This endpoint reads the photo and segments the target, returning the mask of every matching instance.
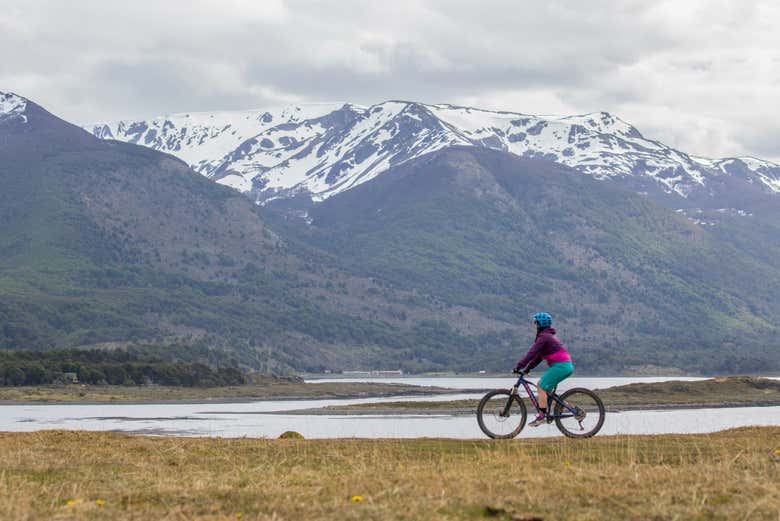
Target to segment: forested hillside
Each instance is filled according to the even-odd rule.
[[[312,225],[288,225],[287,233],[297,233],[302,240],[332,252],[347,269],[380,277],[394,287],[437,296],[449,305],[470,308],[491,319],[511,323],[539,309],[551,310],[561,325],[561,332],[589,368],[601,362],[615,368],[653,364],[684,367],[692,360],[706,371],[750,371],[752,366],[777,367],[778,306],[780,302],[780,268],[774,260],[780,253],[779,243],[763,240],[775,233],[767,218],[727,220],[719,213],[719,226],[702,226],[641,196],[580,175],[567,167],[543,160],[522,159],[500,152],[463,147],[436,152],[308,209]],[[469,321],[452,323],[457,330]]]
[[[599,182],[549,160],[520,158],[500,151],[454,146],[415,159],[316,205],[304,195],[259,207],[241,194],[202,177],[171,156],[131,144],[99,140],[24,99],[0,126],[0,349],[37,351],[58,348],[119,349],[142,345],[177,354],[170,362],[221,364],[268,371],[400,368],[408,371],[506,369],[533,340],[528,315],[542,308],[552,313],[582,372],[621,372],[675,368],[706,373],[780,370],[777,342],[780,286],[776,210],[770,199],[748,219],[712,210],[696,218],[717,220],[718,226],[700,224],[617,185]],[[227,354],[182,356],[186,351]]]
[[[0,194],[0,292],[0,348],[41,349],[70,346],[121,345],[142,342],[164,345],[202,343],[236,352],[238,363],[263,370],[346,368],[408,365],[428,368],[440,366],[414,354],[433,341],[437,349],[442,343],[423,326],[404,327],[388,322],[401,312],[421,318],[440,315],[425,302],[419,314],[414,304],[406,304],[400,312],[375,295],[381,291],[367,278],[353,276],[325,266],[314,251],[287,252],[286,242],[267,226],[254,205],[242,195],[203,178],[172,157],[142,147],[99,140],[28,103],[24,117],[0,128],[0,180],[4,188]],[[464,345],[463,337],[446,337],[456,345]]]

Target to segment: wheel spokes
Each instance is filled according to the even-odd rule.
[[[560,414],[565,417],[558,418],[559,424],[561,428],[573,434],[580,435],[586,435],[592,432],[594,433],[599,430],[603,421],[603,407],[599,400],[594,396],[588,393],[582,392],[575,392],[565,397],[565,406],[558,406]]]
[[[518,432],[524,423],[525,418],[521,406],[515,398],[507,392],[507,393],[496,394],[486,398],[479,412],[481,426],[494,437],[510,437]]]

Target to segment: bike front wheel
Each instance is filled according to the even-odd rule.
[[[594,392],[583,388],[573,388],[562,394],[560,398],[566,405],[556,402],[554,413],[556,426],[565,436],[575,438],[588,438],[597,434],[602,427],[605,419],[605,409],[602,401]]]
[[[513,394],[508,390],[495,390],[486,394],[479,403],[477,410],[477,419],[480,429],[489,437],[495,439],[508,439],[516,437],[524,428],[527,417],[527,411],[524,403],[517,394]]]

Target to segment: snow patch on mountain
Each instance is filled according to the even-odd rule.
[[[27,117],[24,113],[27,107],[27,100],[15,94],[0,92],[0,121],[4,121],[12,119],[17,119],[27,123]]]
[[[772,162],[747,156],[740,157],[728,158],[710,161],[710,167],[720,174],[742,177],[751,182],[758,181],[773,193],[780,193],[780,165]]]
[[[268,128],[284,125],[295,125],[313,118],[320,117],[337,109],[342,104],[322,103],[290,106],[261,110],[182,113],[159,117],[146,121],[123,120],[110,123],[95,123],[83,126],[86,130],[103,139],[114,139],[144,146],[175,155],[203,173],[208,175],[219,166],[219,160],[242,145],[246,140]]]
[[[636,128],[606,112],[567,117],[537,116],[440,105],[434,107],[434,113],[442,120],[461,130],[475,144],[503,150],[522,156],[543,156],[572,167],[599,179],[635,175],[639,169],[643,175],[652,177],[669,191],[686,197],[692,185],[702,185],[706,176],[702,169],[686,155],[654,141],[645,139]]]
[[[487,147],[526,157],[542,157],[565,164],[597,179],[628,179],[685,198],[707,186],[709,179],[724,175],[739,176],[771,193],[780,193],[780,165],[751,158],[709,159],[691,156],[643,136],[634,126],[607,112],[561,117],[486,110],[444,104],[432,105],[403,101],[390,101],[367,107],[341,103],[297,105],[266,110],[179,114],[151,119],[87,125],[86,129],[99,137],[131,142],[174,154],[219,183],[253,194],[259,203],[304,192],[318,202],[367,181],[401,163],[453,145]]]

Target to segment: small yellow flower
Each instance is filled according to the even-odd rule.
[[[351,497],[351,500],[354,502],[362,502],[363,498],[363,497],[359,495],[355,495]]]
[[[777,449],[774,451],[775,455],[780,455],[780,449]]]
[[[75,504],[75,501],[73,500],[67,500],[66,504],[67,506],[71,506]]]
[[[243,513],[240,512],[235,515],[235,516],[237,519],[241,519],[243,517]]]
[[[101,506],[105,505],[105,501],[101,499],[99,499],[95,502],[97,506]]]

